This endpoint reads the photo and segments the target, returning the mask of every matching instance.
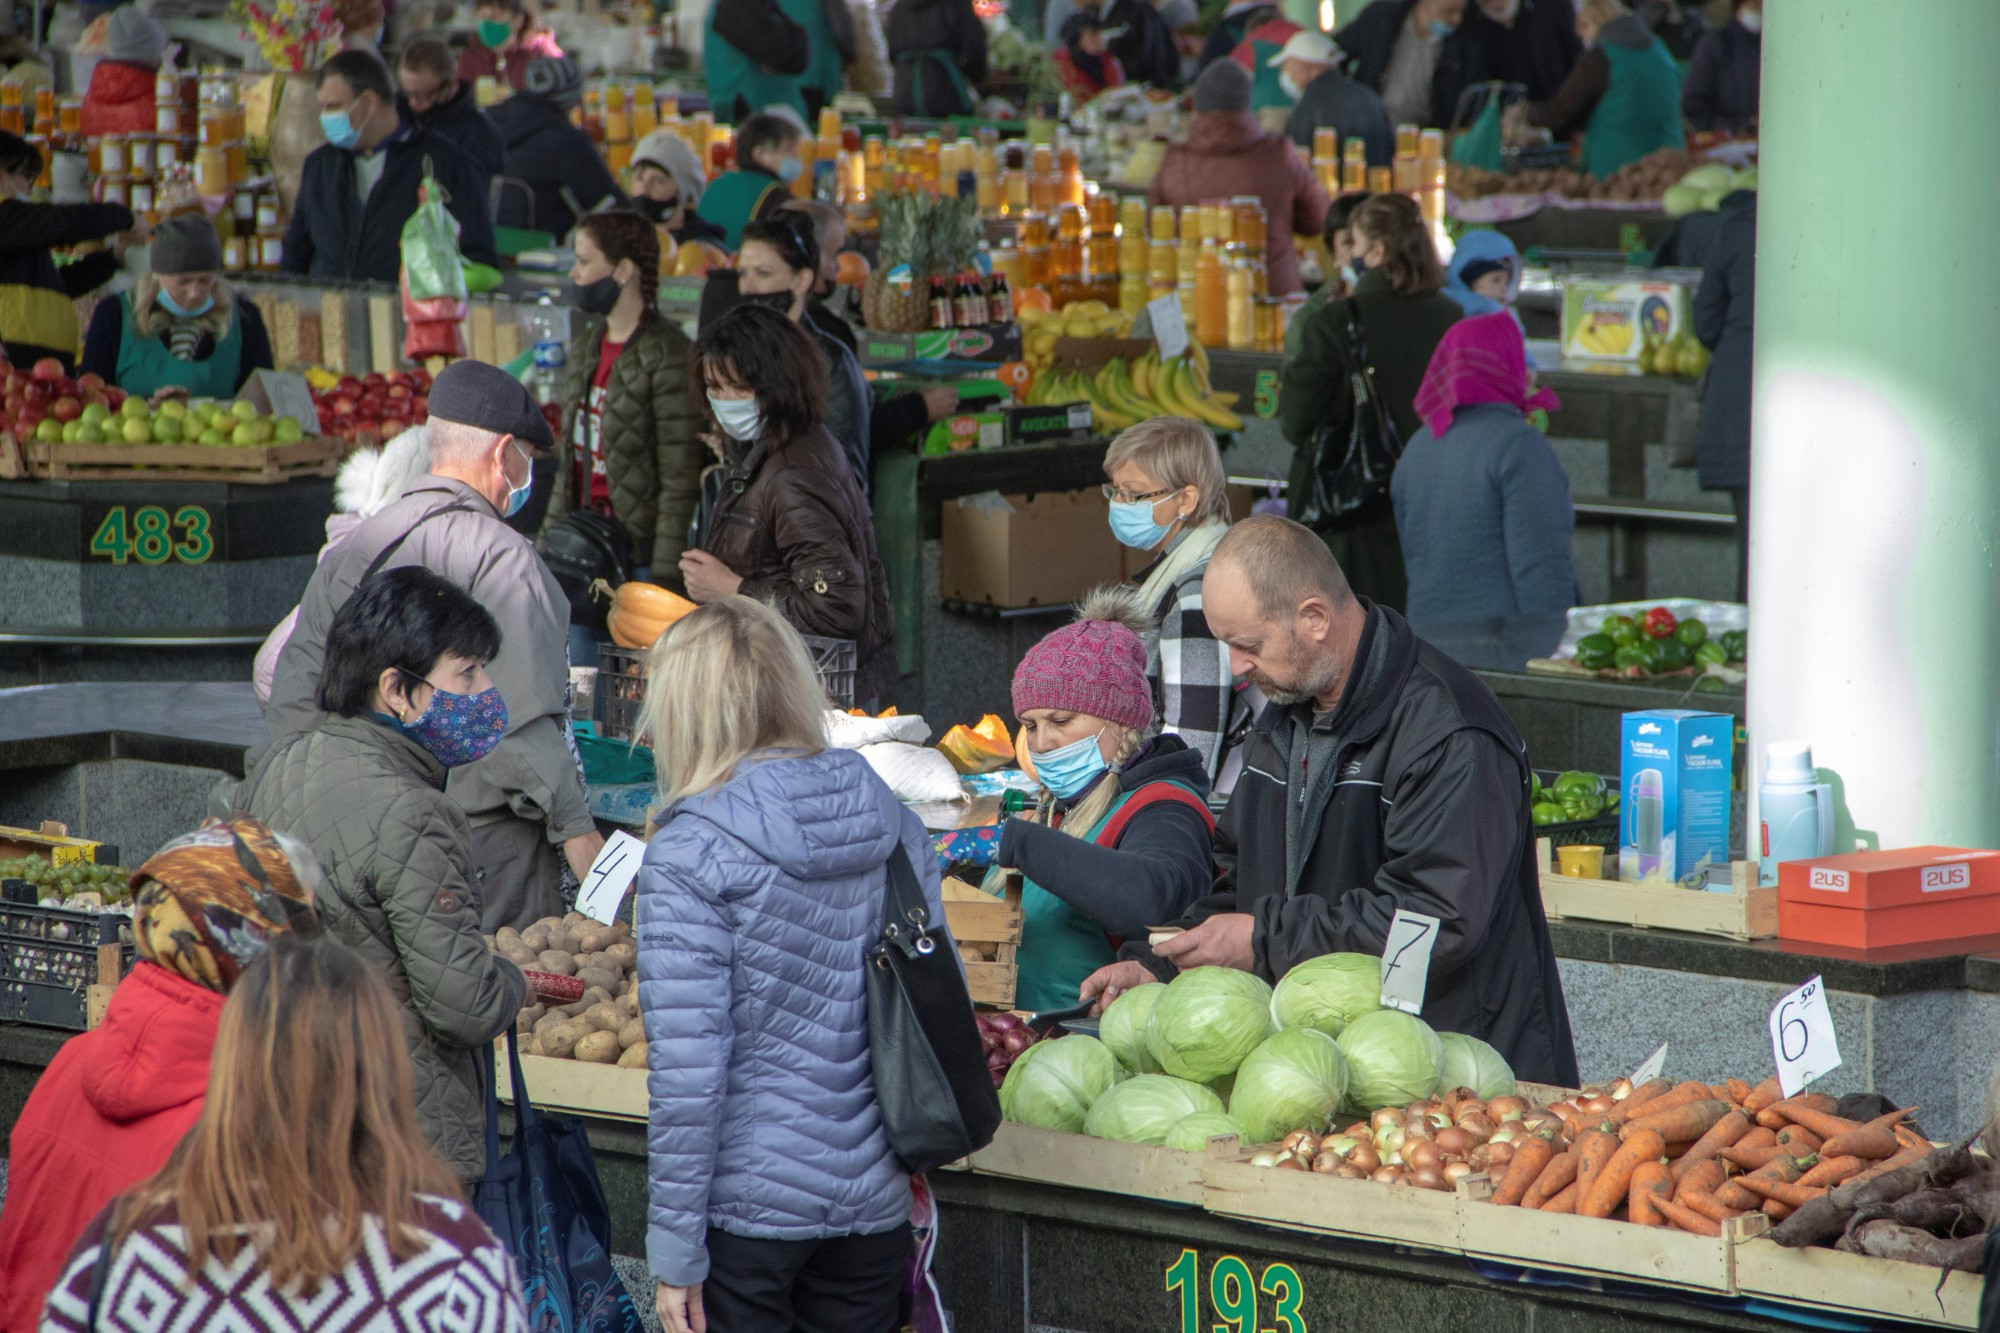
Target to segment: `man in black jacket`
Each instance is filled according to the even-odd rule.
[[[1271,699],[1246,745],[1243,773],[1217,830],[1218,889],[1178,922],[1186,931],[1152,947],[1135,942],[1084,984],[1084,994],[1113,998],[1120,990],[1197,965],[1230,966],[1274,981],[1305,960],[1332,952],[1380,953],[1398,908],[1438,921],[1422,1017],[1433,1025],[1492,1043],[1522,1078],[1575,1087],[1578,1073],[1562,989],[1543,911],[1528,805],[1529,770],[1522,740],[1496,698],[1472,674],[1420,639],[1396,613],[1355,596],[1323,543],[1307,528],[1273,516],[1255,516],[1235,526],[1213,554],[1202,588],[1209,628],[1230,648],[1232,669]]]
[[[445,191],[447,208],[460,224],[459,248],[464,259],[489,264],[498,263],[485,180],[453,143],[398,114],[389,69],[374,52],[356,49],[336,53],[319,70],[317,96],[329,142],[314,150],[304,164],[300,189],[283,243],[282,271],[316,277],[394,282],[399,274],[401,230],[417,208],[419,187],[428,171]]]
[[[529,64],[522,89],[495,107],[490,117],[506,145],[506,167],[496,209],[496,221],[503,226],[534,229],[561,238],[567,236],[581,217],[605,205],[622,208],[627,201],[588,134],[568,118],[582,100],[583,80],[580,64],[572,57],[536,57]]]
[[[470,161],[478,174],[488,180],[503,173],[506,149],[500,134],[486,113],[478,107],[473,87],[457,78],[456,62],[445,40],[434,34],[424,34],[411,40],[403,47],[398,66],[398,80],[401,86],[400,107],[406,117],[455,145]]]
[[[1555,95],[1583,50],[1576,28],[1576,16],[1570,0],[1477,0],[1467,8],[1463,31],[1477,50],[1482,77],[1526,86],[1528,99],[1545,102]]]
[[[1481,78],[1478,54],[1463,21],[1468,0],[1374,0],[1333,37],[1335,44],[1350,57],[1349,76],[1380,94],[1392,122],[1450,128],[1461,90]]]

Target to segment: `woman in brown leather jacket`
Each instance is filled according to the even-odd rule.
[[[679,561],[690,599],[702,604],[740,591],[774,607],[802,634],[852,640],[857,648],[856,701],[866,705],[894,687],[893,613],[870,512],[841,447],[826,428],[827,366],[809,334],[779,313],[758,307],[738,307],[713,325],[695,344],[690,372],[695,393],[703,396],[712,442],[723,458],[717,497],[700,519],[694,542]]]

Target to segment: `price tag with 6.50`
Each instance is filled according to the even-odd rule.
[[[1393,917],[1382,957],[1380,999],[1384,1006],[1415,1015],[1421,1014],[1426,993],[1430,961],[1439,926],[1438,918],[1398,909]]]
[[[1817,975],[1795,991],[1781,999],[1770,1015],[1769,1024],[1776,1068],[1783,1096],[1790,1098],[1819,1077],[1842,1064],[1823,982]]]

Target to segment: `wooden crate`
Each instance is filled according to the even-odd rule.
[[[971,999],[976,1003],[1011,1009],[1015,996],[1017,977],[1016,951],[1022,936],[1024,916],[1021,904],[1021,880],[1019,874],[1009,874],[1004,899],[949,876],[942,883],[942,893],[948,926],[964,962]]]
[[[1201,1166],[1207,1211],[1217,1214],[1377,1243],[1402,1243],[1447,1253],[1459,1252],[1459,1203],[1456,1194],[1251,1165],[1248,1151],[1210,1157]]]
[[[210,481],[265,484],[306,476],[334,476],[354,445],[331,437],[314,437],[294,443],[239,447],[191,444],[147,445],[22,442],[18,447],[28,475],[47,480],[143,480]]]
[[[647,1070],[524,1054],[520,1058],[530,1097],[538,1109],[584,1114],[602,1118],[644,1123],[648,1113]],[[496,1086],[500,1099],[512,1103],[512,1083],[503,1040],[495,1043]]]
[[[1461,1184],[1459,1241],[1463,1252],[1469,1256],[1529,1267],[1723,1294],[1733,1291],[1732,1253],[1733,1233],[1712,1239],[1662,1227],[1641,1227],[1629,1223],[1490,1204],[1493,1185],[1487,1176],[1473,1176]]]
[[[1742,1240],[1735,1246],[1733,1260],[1736,1291],[1739,1296],[1767,1299],[1850,1316],[1953,1329],[1977,1329],[1983,1278],[1978,1274],[1951,1272],[1940,1289],[1938,1271],[1926,1266],[1814,1247],[1785,1248],[1761,1236]]]
[[[1204,1202],[1203,1153],[1121,1142],[1003,1122],[992,1144],[965,1159],[972,1171],[1062,1187],[1084,1189],[1198,1206]]]
[[[1657,885],[1577,878],[1554,873],[1550,843],[1543,838],[1537,843],[1542,872],[1542,891],[1545,913],[1550,919],[1578,919],[1723,936],[1739,940],[1771,938],[1778,934],[1777,889],[1757,886],[1755,863],[1731,863],[1732,889],[1727,893]]]

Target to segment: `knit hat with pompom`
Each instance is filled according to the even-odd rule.
[[[1045,708],[1090,715],[1139,732],[1151,727],[1155,714],[1152,686],[1146,673],[1147,655],[1145,636],[1154,630],[1135,589],[1113,587],[1096,589],[1081,601],[1076,621],[1050,633],[1025,655],[1012,678],[1012,701],[1016,717],[1030,709]]]

